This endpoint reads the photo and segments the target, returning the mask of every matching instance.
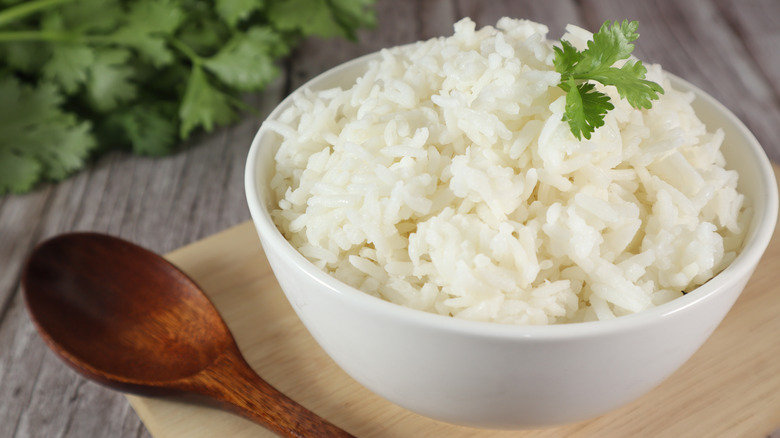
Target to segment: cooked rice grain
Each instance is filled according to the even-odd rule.
[[[319,268],[363,291],[401,305],[460,318],[516,324],[547,324],[605,319],[636,312],[673,300],[708,280],[733,259],[741,244],[747,215],[744,196],[737,192],[737,174],[727,169],[719,149],[724,133],[708,131],[690,106],[694,95],[673,90],[658,65],[649,66],[648,79],[661,83],[666,92],[648,111],[631,108],[611,87],[599,87],[616,105],[590,140],[576,141],[562,117],[565,99],[552,63],[554,42],[546,39],[547,27],[530,21],[502,18],[495,27],[476,28],[469,18],[455,24],[455,35],[383,51],[351,88],[299,93],[279,119],[265,124],[282,138],[272,185],[279,204],[272,217],[287,239]],[[583,48],[592,34],[570,25],[564,38]]]

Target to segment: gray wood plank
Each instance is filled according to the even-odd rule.
[[[777,0],[716,0],[716,4],[727,21],[746,49],[746,54],[752,58],[773,90],[776,100],[780,100],[780,18]]]
[[[25,256],[33,244],[38,232],[41,217],[45,214],[51,193],[51,188],[45,188],[25,196],[7,196],[0,199],[0,250],[0,292],[0,321],[19,279],[19,272]]]

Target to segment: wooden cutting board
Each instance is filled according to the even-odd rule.
[[[675,374],[649,394],[620,409],[593,420],[551,429],[524,431],[504,431],[482,430],[450,425],[419,416],[378,397],[347,376],[318,346],[296,317],[273,276],[250,221],[170,253],[167,257],[192,277],[208,293],[226,321],[248,361],[267,381],[305,406],[359,437],[520,437],[625,437],[634,436],[697,437],[731,436],[736,437],[762,437],[780,428],[780,260],[780,232],[776,231],[772,242],[744,292],[718,329],[699,351]],[[164,400],[127,396],[132,405],[154,438],[272,437],[270,432],[231,413],[172,399]]]

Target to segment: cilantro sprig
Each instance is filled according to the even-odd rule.
[[[632,42],[638,39],[638,22],[625,20],[621,23],[607,20],[587,44],[587,48],[582,51],[577,50],[569,41],[561,40],[561,47],[553,47],[555,55],[553,62],[556,70],[561,74],[561,80],[558,86],[567,93],[565,111],[562,120],[568,122],[573,135],[579,139],[590,139],[594,130],[603,125],[606,113],[614,108],[608,95],[596,90],[594,81],[609,86],[614,86],[621,98],[625,99],[633,108],[651,108],[653,100],[657,100],[664,91],[659,84],[645,79],[647,70],[640,60],[629,59],[634,47]],[[622,67],[614,67],[615,62],[627,60]]]
[[[231,123],[247,106],[241,98],[243,93],[263,90],[278,74],[277,61],[291,51],[304,36],[355,38],[357,29],[375,24],[373,0],[0,0],[0,194],[28,191],[40,181],[58,181],[81,169],[90,158],[113,148],[125,148],[142,155],[164,155],[183,145],[193,133]]]

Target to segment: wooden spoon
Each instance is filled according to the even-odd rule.
[[[350,437],[350,435],[293,401],[259,377],[245,361],[226,325],[208,298],[192,280],[170,263],[154,253],[124,240],[98,233],[72,233],[59,236],[39,244],[29,257],[23,273],[22,285],[28,310],[43,339],[54,352],[70,366],[88,378],[117,390],[148,396],[192,394],[203,396],[283,436],[298,437]]]

